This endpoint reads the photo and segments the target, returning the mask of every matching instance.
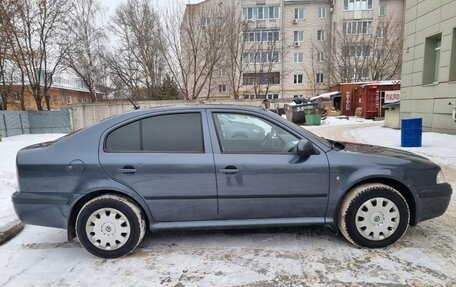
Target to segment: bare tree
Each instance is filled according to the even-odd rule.
[[[21,110],[25,110],[24,94],[25,92],[25,76],[22,64],[18,56],[14,51],[14,46],[15,42],[12,36],[11,29],[14,28],[10,25],[9,21],[16,12],[19,7],[16,1],[6,0],[0,3],[0,83],[1,104],[0,109],[6,110],[11,100],[11,96],[14,94],[19,97],[20,107]],[[19,86],[20,87],[19,91],[15,88]]]
[[[50,103],[48,91],[53,82],[53,77],[55,73],[60,66],[62,59],[67,47],[64,45],[63,36],[67,26],[65,16],[69,8],[68,2],[64,0],[20,0],[16,1],[12,1],[14,9],[6,19],[9,33],[13,43],[12,50],[18,62],[22,68],[38,110],[43,110],[42,100],[45,99],[46,108],[50,110]]]
[[[152,99],[157,98],[161,81],[163,69],[163,61],[160,51],[163,50],[162,29],[159,16],[148,0],[129,0],[117,8],[116,13],[111,22],[110,30],[114,37],[113,41],[115,46],[113,52],[105,56],[106,63],[110,68],[112,76],[116,78],[115,81],[123,83],[128,89],[129,94],[136,99]]]
[[[308,87],[312,92],[313,96],[317,95],[320,90],[327,88],[329,79],[329,75],[327,57],[328,52],[324,49],[326,48],[328,39],[324,39],[324,41],[316,41],[313,39],[310,40],[310,47],[307,52],[306,59],[308,59],[307,63],[311,63],[306,65],[305,71],[304,71]]]
[[[69,15],[69,47],[64,56],[65,64],[73,70],[82,80],[89,91],[93,103],[97,100],[97,85],[105,81],[106,75],[104,65],[101,59],[106,47],[106,36],[104,28],[102,25],[102,12],[100,4],[98,0],[74,0],[71,7],[71,11]]]
[[[11,74],[11,66],[9,65],[11,62],[11,50],[8,44],[6,27],[4,24],[4,19],[8,16],[5,15],[6,11],[4,9],[0,9],[0,110],[7,110],[11,92],[12,83],[13,82],[10,76]]]
[[[190,100],[198,99],[204,89],[209,89],[208,94],[210,97],[211,86],[211,82],[213,78],[213,74],[221,59],[221,51],[223,51],[226,43],[225,31],[226,19],[222,5],[218,2],[213,5],[187,5],[184,13],[181,1],[175,1],[174,6],[167,11],[164,17],[164,35],[165,44],[162,49],[162,53],[167,65],[169,72],[176,81],[180,91],[185,99]]]
[[[328,67],[332,77],[333,82],[354,82],[367,80],[389,80],[400,76],[400,72],[402,59],[402,42],[403,32],[402,23],[391,21],[391,18],[378,23],[377,27],[364,27],[360,25],[350,27],[348,32],[346,29],[335,29],[333,33],[333,39],[326,48],[326,50],[330,56],[328,63]]]
[[[240,99],[240,90],[243,84],[243,74],[249,64],[243,61],[243,56],[246,51],[248,43],[244,40],[243,33],[246,29],[246,24],[242,19],[242,15],[238,12],[238,8],[234,0],[230,6],[227,6],[225,14],[226,22],[226,31],[228,32],[226,35],[226,60],[223,66],[226,72],[230,89],[229,89],[232,93],[234,99]]]
[[[278,66],[280,59],[284,57],[284,52],[281,47],[279,31],[271,30],[266,31],[258,30],[249,30],[245,29],[243,33],[244,48],[241,61],[241,65],[247,65],[243,68],[242,79],[242,83],[244,87],[251,87],[246,90],[246,92],[254,93],[256,99],[269,93],[271,86],[280,84],[281,78]]]

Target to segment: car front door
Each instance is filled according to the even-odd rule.
[[[110,177],[130,187],[142,196],[146,201],[155,222],[185,221],[198,220],[217,220],[217,206],[215,172],[211,143],[209,139],[207,123],[204,110],[174,113],[159,114],[141,118],[120,125],[107,132],[103,147],[100,151],[100,163]]]
[[[209,114],[213,143],[216,170],[219,206],[219,218],[227,220],[232,219],[292,218],[312,217],[321,219],[325,216],[329,188],[329,170],[327,158],[324,152],[315,147],[315,155],[301,157],[296,154],[296,146],[301,136],[289,130],[279,122],[275,122],[263,115],[213,109]],[[237,129],[241,129],[248,137],[238,137],[232,136],[240,133]],[[226,124],[227,119],[231,120],[230,125]]]

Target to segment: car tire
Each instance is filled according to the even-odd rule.
[[[123,197],[111,194],[107,194],[95,198],[87,202],[81,209],[78,214],[76,221],[76,234],[81,244],[87,251],[96,256],[104,258],[116,258],[125,256],[132,252],[142,240],[146,231],[144,215],[141,210],[135,203],[128,199]]]
[[[342,202],[339,215],[338,222],[339,229],[344,237],[353,244],[361,247],[376,248],[381,248],[392,244],[399,240],[405,233],[409,225],[410,213],[407,202],[403,196],[395,189],[385,184],[370,183],[360,185],[349,191]]]

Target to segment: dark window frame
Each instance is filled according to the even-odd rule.
[[[106,153],[126,153],[159,154],[205,154],[206,150],[204,130],[203,120],[204,114],[200,111],[186,111],[188,112],[167,113],[163,113],[151,115],[144,116],[137,118],[131,119],[127,122],[124,122],[120,125],[113,126],[104,137],[103,142],[103,151]],[[143,150],[143,134],[142,130],[143,120],[155,117],[163,116],[178,115],[182,115],[185,114],[199,114],[200,118],[200,122],[202,141],[202,151],[149,151]],[[126,126],[135,122],[139,122],[140,150],[136,151],[122,150],[110,150],[107,146],[107,142],[109,137],[113,132],[118,130]]]

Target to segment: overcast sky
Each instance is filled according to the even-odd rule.
[[[101,2],[104,7],[106,15],[106,21],[108,21],[110,17],[114,14],[115,10],[119,5],[120,3],[125,2],[127,1],[125,0],[101,0]],[[168,7],[172,6],[175,0],[149,0],[159,9],[165,9]],[[203,1],[201,0],[178,0],[185,4],[189,3],[197,3]]]

